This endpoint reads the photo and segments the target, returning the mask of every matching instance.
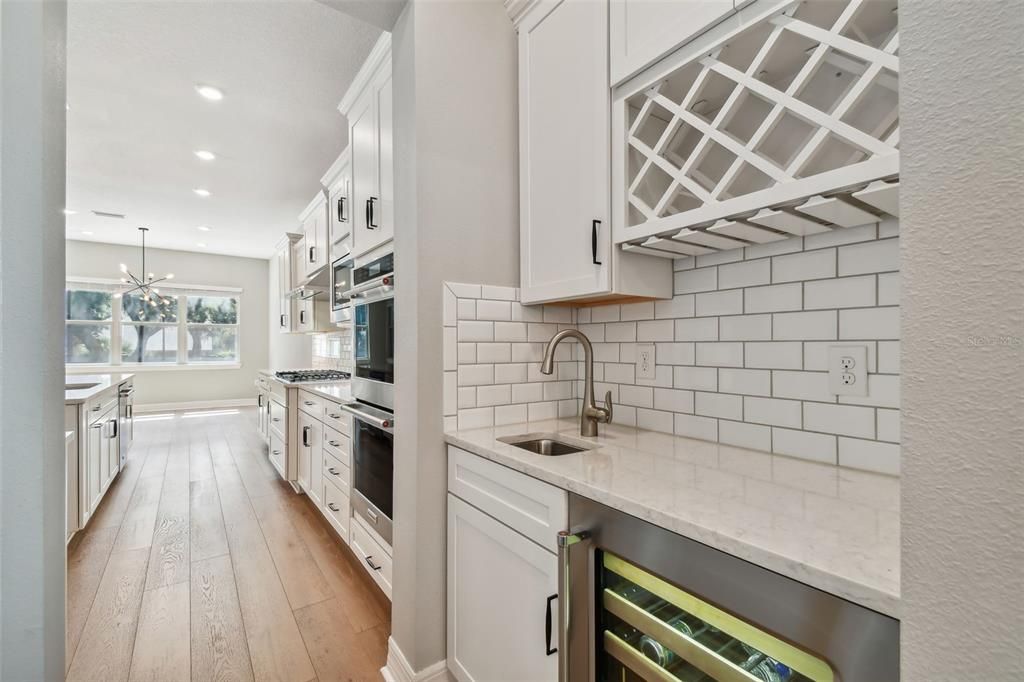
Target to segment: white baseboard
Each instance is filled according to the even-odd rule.
[[[389,637],[388,644],[388,653],[386,665],[379,671],[386,682],[447,682],[453,679],[448,671],[446,659],[439,661],[418,672],[414,671],[402,652],[393,638]]]
[[[253,406],[256,400],[252,398],[238,399],[210,400],[163,403],[135,404],[133,409],[137,413],[147,413],[171,411],[191,410]]]

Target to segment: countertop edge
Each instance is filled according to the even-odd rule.
[[[809,567],[798,560],[749,544],[740,539],[723,535],[712,529],[687,522],[613,493],[594,488],[580,481],[555,475],[522,461],[506,457],[500,453],[461,438],[456,433],[444,432],[444,438],[447,443],[560,488],[617,509],[658,526],[812,587],[898,620],[900,616],[900,600],[899,596],[820,569]]]
[[[135,375],[132,373],[117,373],[119,379],[103,385],[85,389],[65,389],[65,406],[82,404],[96,397],[109,390],[116,390],[127,381],[133,380]],[[114,376],[110,374],[98,374],[96,375],[71,375],[82,381],[91,376],[102,377]],[[74,396],[69,396],[68,393],[74,393]]]

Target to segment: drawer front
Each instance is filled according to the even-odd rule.
[[[306,391],[298,391],[298,409],[319,420],[321,417],[323,408],[322,399],[314,394]]]
[[[270,381],[266,376],[262,375],[258,375],[256,381],[256,386],[258,390],[266,392],[270,390]]]
[[[349,541],[349,534],[350,512],[349,497],[332,484],[326,480],[323,484],[323,504],[322,511],[325,517],[344,540],[347,544]]]
[[[276,430],[283,441],[286,441],[287,428],[287,410],[285,406],[277,402],[272,400],[270,404],[270,426],[272,430]]]
[[[347,466],[351,466],[351,446],[349,437],[338,432],[325,425],[323,436],[323,448],[325,452],[331,454],[343,464]]]
[[[89,424],[95,423],[99,419],[105,417],[107,412],[111,409],[117,406],[118,398],[116,393],[112,396],[103,396],[95,399],[87,403],[86,418]]]
[[[328,401],[323,401],[323,413],[322,420],[325,425],[347,436],[351,436],[351,430],[350,415],[342,410],[338,404]]]
[[[343,494],[350,497],[350,471],[349,466],[339,461],[329,453],[325,452],[323,463],[323,480],[333,482]]]
[[[366,569],[388,597],[391,598],[392,571],[392,559],[362,526],[357,518],[353,517],[350,523],[350,545],[353,551]]]
[[[456,447],[449,445],[448,478],[449,491],[551,551],[557,553],[557,533],[568,528],[568,503],[566,491]]]
[[[271,431],[270,437],[269,458],[272,464],[278,471],[281,476],[286,478],[287,449],[285,441],[278,433]]]
[[[278,381],[268,379],[269,389],[273,398],[283,404],[287,404],[287,390],[285,386]]]

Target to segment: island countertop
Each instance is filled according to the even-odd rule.
[[[111,373],[113,374],[79,375],[65,375],[65,404],[70,405],[83,403],[104,392],[112,389],[116,390],[117,387],[136,376],[132,373]],[[67,388],[70,386],[80,386],[80,388]]]
[[[899,619],[899,478],[618,425],[601,425],[599,438],[580,438],[578,419],[559,419],[479,429],[447,431],[446,442],[569,491],[591,499],[829,593]],[[497,440],[501,436],[541,432],[561,434],[571,439],[594,441],[596,449],[558,457],[540,456]]]

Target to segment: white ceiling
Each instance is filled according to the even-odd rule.
[[[147,246],[267,258],[283,233],[296,227],[298,215],[319,190],[319,179],[346,144],[345,120],[335,108],[381,31],[313,0],[153,1],[116,2],[75,0],[69,3],[68,36],[67,208],[77,212],[66,219],[68,239],[137,244],[137,226],[148,226]],[[198,83],[214,85],[225,92],[222,102],[201,99],[193,87]],[[200,161],[192,152],[203,148],[218,155],[213,162]],[[95,217],[90,210],[127,214],[124,220]],[[205,199],[192,192],[199,186],[213,193]],[[210,226],[209,233],[196,230],[199,225]]]

